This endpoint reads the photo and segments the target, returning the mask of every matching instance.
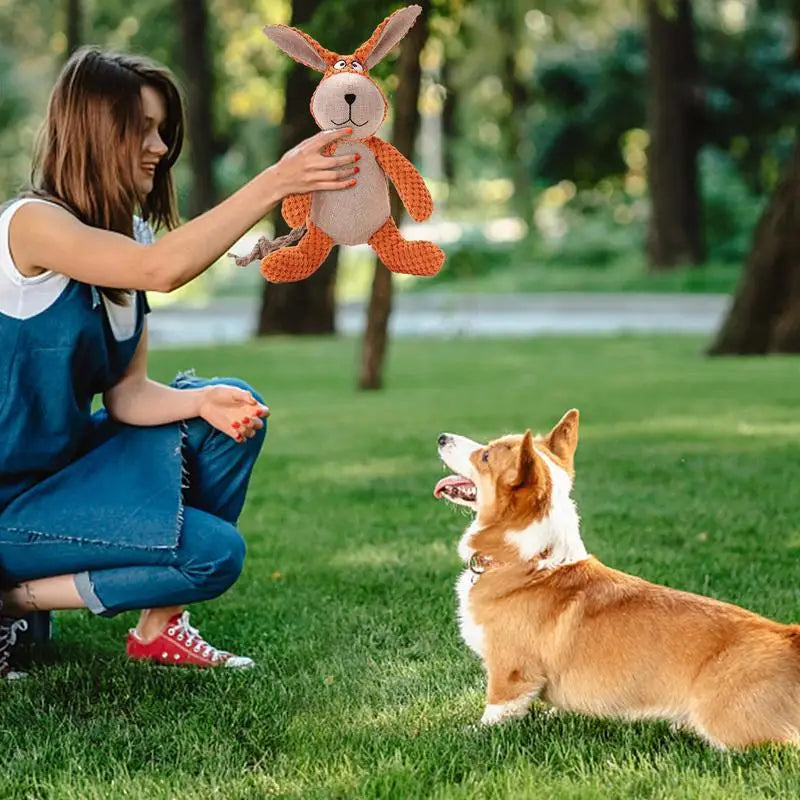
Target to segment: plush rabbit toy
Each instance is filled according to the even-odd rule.
[[[265,34],[286,53],[298,61],[325,74],[311,99],[311,113],[322,130],[352,127],[353,134],[339,140],[324,154],[359,154],[359,179],[354,186],[342,190],[287,196],[282,203],[282,216],[294,229],[291,234],[272,243],[262,239],[249,256],[237,260],[241,265],[261,256],[261,273],[270,283],[291,282],[305,279],[317,270],[335,243],[350,245],[369,243],[386,266],[394,272],[425,276],[434,275],[444,262],[444,252],[430,241],[405,241],[391,216],[387,178],[392,180],[404,205],[413,219],[423,221],[431,215],[433,208],[431,196],[420,175],[411,163],[393,146],[375,135],[386,117],[387,102],[381,90],[369,76],[369,69],[383,59],[401,40],[412,26],[421,10],[416,4],[391,14],[375,30],[370,39],[351,55],[339,55],[325,49],[306,33],[284,25],[272,25],[264,29]],[[299,240],[294,246],[285,246]]]

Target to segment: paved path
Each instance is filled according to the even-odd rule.
[[[568,293],[511,295],[428,293],[396,294],[390,328],[393,336],[436,336],[440,337],[521,336],[556,334],[604,334],[630,332],[651,333],[687,333],[710,334],[719,327],[730,302],[726,295]],[[202,308],[179,306],[156,308],[148,321],[152,345],[194,344],[243,341],[250,337],[255,327],[260,298],[250,300],[215,300]],[[337,330],[344,334],[360,334],[364,326],[365,306],[362,302],[340,303],[337,312]]]

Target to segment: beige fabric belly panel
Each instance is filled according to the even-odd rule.
[[[370,149],[362,143],[345,141],[337,147],[335,156],[358,152],[362,158],[356,163],[360,171],[356,176],[357,182],[355,186],[340,190],[316,192],[313,196],[310,219],[338,244],[353,245],[366,243],[383,225],[390,216],[390,208],[387,178]]]

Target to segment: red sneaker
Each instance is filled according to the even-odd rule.
[[[132,659],[174,665],[191,665],[201,667],[215,667],[248,668],[254,666],[254,661],[249,658],[235,655],[212,647],[201,637],[198,630],[189,625],[189,613],[185,611],[181,614],[174,614],[163,631],[152,642],[144,643],[134,629],[129,630],[126,646],[126,655]]]

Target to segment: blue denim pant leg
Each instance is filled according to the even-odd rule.
[[[213,598],[229,588],[241,572],[244,556],[244,542],[234,527],[243,507],[250,477],[266,436],[267,422],[252,438],[240,443],[214,428],[200,417],[186,421],[186,437],[183,448],[187,483],[184,493],[184,519],[179,547],[174,552],[178,574],[162,571],[155,576],[147,566],[114,570],[92,571],[76,577],[78,588],[94,604],[89,606],[101,614],[117,613],[123,610],[159,606],[182,605]],[[195,388],[218,384],[233,385],[248,391],[262,404],[264,400],[250,385],[236,378],[204,379],[183,374],[172,384],[178,388]],[[131,596],[136,588],[149,583],[148,593],[159,598],[144,605]]]
[[[227,590],[237,579],[243,566],[245,546],[240,534],[232,524],[214,515],[185,506],[179,545],[175,548],[154,549],[129,547],[124,542],[105,544],[55,539],[30,533],[3,531],[0,547],[2,567],[6,577],[15,583],[63,574],[75,574],[75,585],[90,611],[105,616],[113,616],[125,610],[187,604],[213,598]]]
[[[239,443],[211,426],[200,417],[188,421],[185,454],[186,466],[189,474],[188,487],[184,495],[186,504],[215,515],[235,525],[244,504],[249,479],[267,433],[267,419],[263,420],[265,426],[258,430],[252,438]],[[190,377],[181,381],[188,388],[217,384],[233,385],[251,392],[258,401],[263,403],[261,396],[245,382],[234,378],[216,378],[208,380]]]
[[[183,446],[187,486],[184,492],[183,520],[178,545],[173,548],[133,548],[125,544],[125,530],[120,530],[120,542],[106,543],[67,540],[8,530],[0,533],[0,567],[10,579],[16,582],[74,572],[76,585],[88,608],[95,613],[110,616],[126,610],[186,604],[214,598],[231,586],[241,572],[246,545],[234,526],[244,502],[250,475],[265,437],[266,425],[251,439],[239,444],[201,419],[187,420],[187,433]],[[248,385],[235,379],[216,379],[208,381],[191,376],[176,380],[177,388],[193,388],[211,383],[231,384],[253,391]]]

